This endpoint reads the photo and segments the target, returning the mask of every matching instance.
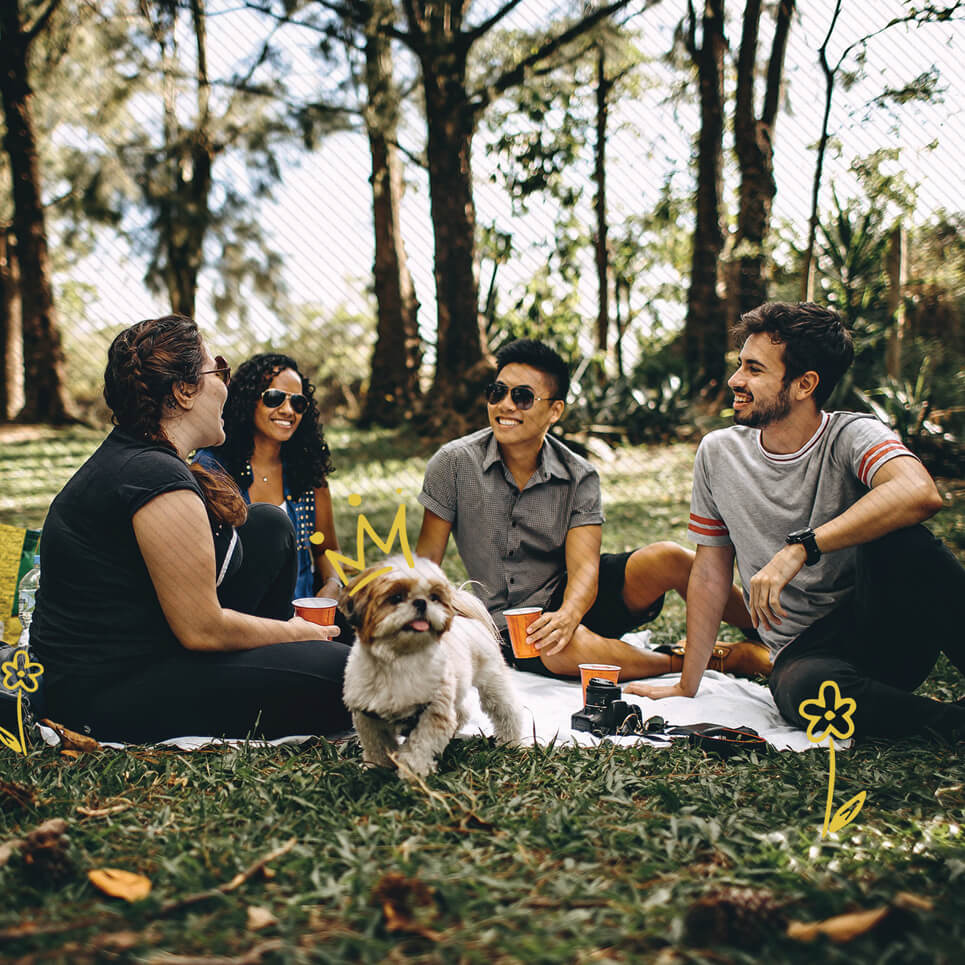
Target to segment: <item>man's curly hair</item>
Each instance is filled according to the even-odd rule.
[[[334,472],[329,446],[326,442],[318,408],[314,399],[315,387],[300,371],[295,360],[285,354],[261,353],[247,360],[233,373],[223,414],[226,442],[211,452],[242,489],[249,488],[253,480],[250,461],[254,448],[254,412],[263,392],[281,371],[291,368],[302,380],[302,392],[308,400],[308,406],[302,415],[300,424],[290,439],[281,445],[281,456],[285,470],[286,483],[292,498],[298,498],[310,490],[323,486],[327,476]]]

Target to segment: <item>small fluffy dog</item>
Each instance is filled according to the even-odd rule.
[[[496,739],[502,743],[516,742],[522,729],[518,705],[500,649],[498,634],[484,605],[470,593],[452,586],[440,568],[430,560],[416,557],[414,569],[399,555],[363,572],[342,591],[339,605],[358,633],[345,669],[344,702],[351,711],[366,762],[383,766],[397,764],[403,778],[422,777],[435,770],[436,760],[468,718],[464,700],[471,685],[478,688],[482,708],[493,722]],[[375,570],[390,565],[392,570],[370,581],[352,596],[351,590]]]

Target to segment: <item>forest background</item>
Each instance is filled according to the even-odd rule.
[[[876,410],[938,471],[958,472],[965,405],[962,365],[965,252],[961,112],[963,2],[847,2],[637,0],[594,6],[526,0],[468,4],[345,0],[6,0],[0,18],[4,126],[0,202],[0,417],[30,423],[104,420],[100,386],[106,346],[121,326],[171,310],[197,315],[213,349],[235,362],[266,347],[292,351],[323,390],[326,416],[363,425],[415,425],[426,436],[444,437],[484,423],[479,389],[491,376],[491,352],[510,338],[529,333],[551,341],[573,362],[576,375],[566,431],[577,445],[591,433],[613,443],[688,437],[712,424],[725,404],[729,322],[766,298],[813,298],[840,308],[858,336],[858,362],[833,404]]]

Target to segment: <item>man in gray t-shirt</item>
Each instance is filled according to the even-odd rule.
[[[859,735],[897,735],[931,729],[953,736],[965,734],[965,707],[928,700],[911,694],[931,670],[941,649],[965,673],[965,646],[961,629],[965,613],[965,568],[919,523],[941,509],[942,501],[928,472],[891,431],[871,416],[820,409],[853,357],[851,338],[835,313],[813,304],[768,303],[743,316],[737,335],[744,339],[738,369],[728,383],[734,393],[735,426],[707,435],[696,456],[689,533],[698,547],[688,589],[687,649],[680,683],[672,685],[630,684],[626,692],[653,697],[695,695],[710,655],[736,560],[751,617],[775,662],[769,685],[783,717],[802,726],[801,701],[816,703],[826,681],[834,681],[842,695],[855,701],[854,723]]]
[[[625,680],[671,672],[679,656],[632,646],[618,637],[657,616],[669,588],[685,594],[694,553],[669,541],[620,554],[600,554],[603,517],[599,478],[593,466],[547,433],[563,412],[569,375],[565,362],[547,345],[523,338],[507,346],[497,354],[497,380],[487,390],[490,427],[448,443],[430,458],[419,498],[425,510],[416,552],[441,563],[451,533],[476,591],[501,630],[505,631],[504,609],[538,606],[545,612],[529,626],[530,641],[541,651],[538,657],[513,660],[519,669],[555,676],[578,676],[581,662],[620,665]],[[769,668],[760,644],[732,644],[721,669],[744,673]],[[748,628],[750,619],[739,592],[731,585],[723,612],[726,621]]]

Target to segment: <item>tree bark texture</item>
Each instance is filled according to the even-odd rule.
[[[19,265],[16,256],[16,241],[11,229],[7,226],[0,228],[0,422],[10,421],[24,405],[23,384],[23,356]]]
[[[690,4],[688,47],[698,75],[701,126],[698,134],[696,212],[688,303],[684,332],[685,356],[692,395],[716,389],[723,381],[727,343],[725,307],[718,291],[718,271],[724,240],[720,219],[722,172],[723,108],[723,68],[726,45],[724,30],[724,0],[707,0],[702,19],[702,36],[700,46],[696,44],[696,14]]]
[[[888,335],[885,357],[887,375],[899,380],[902,373],[902,351],[907,328],[907,317],[904,308],[904,289],[907,282],[907,245],[903,227],[899,224],[892,230],[889,240],[885,266],[888,279],[887,301],[889,314],[892,320]]]
[[[485,339],[478,310],[478,287],[474,259],[476,221],[471,176],[471,147],[476,119],[466,89],[466,58],[470,43],[461,30],[467,2],[426,3],[408,0],[404,3],[414,50],[420,61],[425,99],[431,218],[434,238],[434,273],[437,301],[436,369],[430,396],[463,413],[477,406],[481,364],[485,354]]]
[[[807,242],[802,260],[800,297],[802,301],[813,301],[815,280],[815,252],[817,231],[819,220],[819,204],[824,162],[830,137],[829,131],[830,115],[837,72],[843,62],[844,54],[833,67],[828,60],[827,49],[841,11],[842,0],[836,0],[835,8],[826,34],[819,51],[819,60],[825,81],[824,104],[821,133],[816,154],[815,168],[812,180]]]
[[[32,37],[23,28],[19,0],[4,0],[0,5],[0,89],[6,126],[4,146],[10,161],[13,205],[13,230],[17,240],[17,253],[21,271],[20,284],[24,370],[24,405],[18,417],[18,421],[62,424],[73,420],[64,381],[64,358],[51,281],[44,211],[42,202],[37,148],[31,109],[31,91],[28,74],[28,49]]]
[[[204,261],[203,245],[210,223],[210,196],[214,155],[210,132],[209,97],[207,65],[205,10],[202,0],[191,0],[190,5],[196,49],[196,89],[197,117],[194,129],[184,129],[179,125],[172,100],[168,102],[168,117],[165,126],[170,135],[166,148],[172,188],[171,196],[165,200],[161,214],[166,257],[164,275],[173,312],[194,318],[198,277]],[[174,64],[174,70],[180,70],[180,64]]]
[[[594,162],[594,181],[596,185],[596,194],[594,204],[596,221],[595,252],[598,286],[597,349],[606,356],[608,349],[609,323],[608,242],[606,188],[606,147],[609,93],[612,85],[606,76],[606,65],[605,48],[601,43],[597,48],[596,113],[595,122],[596,138]]]
[[[741,46],[738,60],[736,101],[734,120],[735,147],[740,171],[739,205],[733,255],[736,261],[734,297],[728,300],[731,307],[730,324],[736,323],[738,317],[767,300],[766,246],[769,233],[771,212],[776,190],[773,168],[775,131],[782,86],[784,59],[795,0],[780,0],[766,78],[763,109],[758,117],[755,106],[755,84],[758,40],[762,0],[747,0],[744,12]]]
[[[371,178],[375,243],[374,286],[377,305],[377,336],[372,358],[370,382],[361,419],[362,424],[396,425],[408,418],[420,396],[419,375],[422,353],[417,320],[418,303],[407,262],[400,221],[400,208],[403,189],[403,169],[397,146],[399,96],[394,84],[390,42],[380,30],[382,23],[391,21],[393,10],[390,0],[379,0],[372,9],[365,40],[367,101],[365,114],[372,164]]]

